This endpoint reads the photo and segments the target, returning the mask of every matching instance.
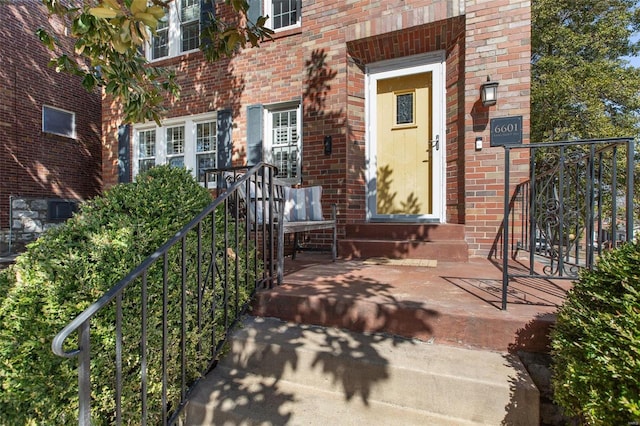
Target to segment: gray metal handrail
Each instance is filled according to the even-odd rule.
[[[185,312],[192,307],[186,304],[187,259],[186,238],[194,231],[197,236],[197,260],[192,263],[197,265],[197,305],[198,324],[201,324],[205,301],[200,299],[207,285],[215,286],[216,275],[224,288],[224,339],[216,341],[214,325],[211,340],[213,347],[203,348],[202,352],[209,351],[210,356],[202,375],[211,368],[228,332],[246,306],[239,306],[239,285],[243,279],[246,286],[250,276],[249,263],[253,260],[253,276],[255,281],[251,293],[259,286],[271,285],[275,283],[274,267],[276,263],[274,245],[275,232],[273,223],[264,223],[261,230],[250,226],[247,218],[242,219],[237,205],[229,206],[229,200],[242,188],[248,191],[251,180],[263,182],[264,190],[273,185],[276,168],[263,162],[250,168],[223,192],[205,209],[96,301],[76,317],[55,336],[51,345],[53,353],[65,358],[78,357],[79,415],[78,420],[80,425],[91,425],[91,341],[90,336],[91,320],[115,300],[116,321],[114,334],[116,375],[115,386],[116,405],[115,424],[123,423],[121,403],[123,381],[122,350],[122,323],[128,319],[122,317],[122,293],[136,281],[141,285],[142,326],[140,347],[141,357],[141,424],[146,424],[148,415],[146,374],[147,352],[146,307],[149,296],[147,292],[147,272],[158,260],[163,259],[163,347],[150,350],[162,350],[163,381],[162,386],[162,424],[173,424],[180,415],[189,392],[197,382],[187,383],[185,376]],[[171,248],[181,245],[182,322],[181,391],[180,402],[166,400],[168,388],[166,347],[167,343],[167,307],[168,253]],[[222,254],[217,252],[216,210],[223,208],[224,237]],[[207,218],[211,218],[212,228],[210,251],[202,247],[203,230],[202,225]],[[78,347],[71,350],[65,350],[65,341],[76,332],[78,333]],[[239,277],[239,253],[244,248],[246,271],[245,277]],[[229,313],[229,292],[231,283],[235,286],[235,295],[233,315]],[[207,272],[202,274],[202,263],[204,258],[211,259]],[[230,262],[235,262],[235,276],[229,276]],[[253,259],[249,259],[250,247],[257,247]],[[218,267],[218,255],[222,256],[222,267]],[[233,256],[229,256],[229,248],[236,248]],[[243,235],[238,234],[241,224],[245,230]],[[232,232],[229,222],[236,222]],[[273,206],[265,204],[264,207],[273,210]]]
[[[533,278],[576,279],[578,269],[595,267],[595,256],[602,252],[605,232],[614,244],[622,234],[618,224],[623,223],[627,240],[633,238],[634,218],[633,214],[634,162],[636,142],[633,138],[609,138],[516,145],[505,145],[504,212],[503,228],[501,232],[503,271],[502,309],[506,309],[509,280],[515,278]],[[516,185],[514,193],[510,191],[510,152],[515,150],[528,150],[530,159],[529,179]],[[510,271],[509,259],[516,256],[519,249],[529,251],[529,267],[527,273],[514,273]],[[626,148],[625,166],[620,172],[618,164],[620,148]],[[536,271],[534,266],[540,258],[547,258],[541,273]],[[608,210],[604,208],[604,197],[611,197],[611,205]],[[625,209],[621,215],[619,205]]]

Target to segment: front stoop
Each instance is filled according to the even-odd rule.
[[[464,231],[464,225],[450,224],[361,223],[363,224],[346,224],[345,229],[345,237],[340,239],[338,246],[338,254],[344,259],[358,259],[374,257],[386,257],[392,259],[406,258],[464,262],[468,261],[468,246],[465,240]]]
[[[386,425],[391,424],[414,425],[467,425],[482,424],[539,425],[539,393],[519,359],[513,355],[438,345],[380,334],[360,334],[337,329],[293,324],[270,318],[247,317],[232,337],[229,351],[211,373],[199,383],[186,408],[186,425],[252,424],[358,425],[363,424]]]

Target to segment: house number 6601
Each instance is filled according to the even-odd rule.
[[[500,126],[500,125],[495,127],[494,130],[495,133],[511,133],[519,131],[519,127],[517,123],[510,123],[508,124],[504,124]]]

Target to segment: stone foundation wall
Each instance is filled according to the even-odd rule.
[[[39,237],[43,232],[64,222],[64,219],[50,219],[49,208],[49,204],[52,199],[21,197],[16,197],[11,200],[11,230],[7,229],[0,229],[0,254],[8,253],[11,247],[11,253],[19,252],[23,250],[25,245]],[[56,201],[65,201],[78,202],[74,200],[62,200],[56,199]]]

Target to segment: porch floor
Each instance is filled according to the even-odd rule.
[[[555,320],[555,313],[573,283],[568,280],[556,280],[521,278],[511,281],[509,285],[507,311],[501,310],[502,284],[502,265],[486,259],[473,259],[468,262],[388,262],[373,260],[339,260],[333,263],[329,254],[321,252],[302,252],[293,261],[289,256],[285,260],[285,275],[283,284],[276,288],[259,292],[253,311],[254,315],[277,318],[298,323],[337,327],[360,332],[387,333],[436,343],[503,352],[509,351],[547,352],[549,342],[548,333]],[[511,267],[523,269],[522,263],[513,262]]]

